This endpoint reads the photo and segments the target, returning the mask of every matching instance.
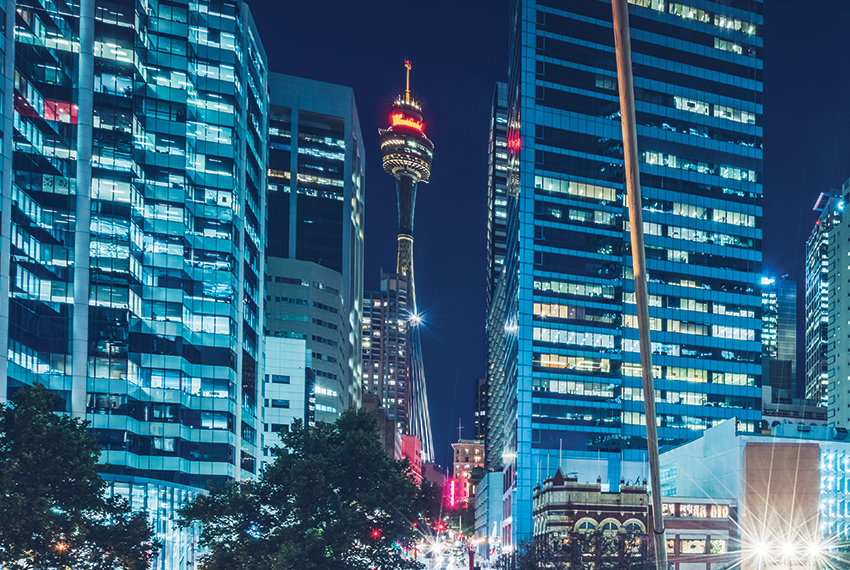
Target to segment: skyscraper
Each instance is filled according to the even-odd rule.
[[[212,0],[189,4],[78,1],[21,4],[7,16],[6,34],[15,34],[15,49],[6,52],[6,91],[7,136],[14,132],[16,141],[4,145],[2,218],[11,240],[0,247],[3,306],[0,310],[0,399],[13,398],[17,388],[38,382],[61,396],[65,413],[88,420],[102,447],[109,492],[125,496],[136,510],[147,510],[163,549],[155,568],[179,569],[196,566],[196,535],[175,525],[175,510],[212,482],[249,478],[257,474],[258,373],[261,368],[259,308],[262,300],[266,171],[267,62],[250,13],[243,0]]]
[[[381,276],[382,292],[366,294],[373,305],[370,327],[373,332],[369,344],[370,353],[378,352],[377,356],[370,357],[372,366],[380,364],[379,385],[375,385],[375,368],[367,370],[373,377],[369,389],[383,397],[384,405],[396,409],[390,413],[398,421],[403,432],[417,437],[422,442],[422,461],[433,461],[433,445],[422,355],[419,325],[421,321],[416,301],[413,261],[413,228],[416,193],[419,182],[429,182],[434,145],[425,134],[421,107],[417,104],[410,91],[410,63],[406,60],[407,78],[405,93],[393,103],[390,118],[391,125],[386,129],[379,129],[384,170],[396,179],[399,212],[398,249],[396,273]],[[389,329],[396,332],[393,336],[375,336],[374,330]],[[381,312],[374,311],[375,301],[382,302]],[[391,290],[395,291],[395,300],[384,298]],[[403,359],[407,370],[398,367]],[[386,395],[389,391],[395,393],[395,398]],[[390,282],[397,284],[395,288],[388,286]]]
[[[488,267],[487,302],[489,306],[504,261],[506,242],[507,196],[507,83],[497,82],[493,96],[489,130],[487,183],[488,187],[487,198],[488,202],[487,263]]]
[[[829,245],[832,233],[843,222],[844,200],[841,192],[836,191],[832,193],[821,193],[813,209],[821,212],[807,242],[806,253],[805,362],[805,398],[821,402],[822,406],[827,407],[828,378],[829,300],[830,283],[829,260]]]
[[[791,362],[791,375],[795,388],[798,382],[797,374],[797,282],[782,278],[777,283],[777,358]]]
[[[404,276],[381,272],[380,291],[366,293],[364,298],[363,337],[363,391],[378,395],[389,420],[396,422],[407,433],[410,387],[409,376],[409,335],[408,282]]]
[[[796,282],[784,279],[765,276],[761,278],[762,298],[762,344],[764,369],[763,374],[763,384],[785,391],[784,398],[796,398],[796,338],[797,311],[796,298]]]
[[[513,0],[508,71],[508,197],[504,270],[492,296],[488,324],[488,379],[491,389],[487,460],[505,474],[503,545],[508,549],[531,534],[531,503],[538,467],[560,465],[588,480],[598,477],[613,491],[622,477],[632,480],[644,475],[645,430],[627,217],[624,205],[622,141],[610,1]],[[684,442],[725,418],[737,417],[741,430],[754,430],[760,421],[761,332],[758,278],[761,268],[762,72],[761,1],[737,0],[688,6],[662,0],[629,0],[646,245],[653,358],[661,446]]]
[[[822,212],[808,241],[807,249],[807,392],[811,387],[812,392],[825,391],[827,412],[827,420],[831,426],[846,428],[850,425],[850,367],[845,356],[850,349],[850,336],[847,323],[850,318],[850,309],[847,305],[847,284],[850,280],[850,271],[846,261],[850,255],[850,219],[844,214],[846,201],[850,196],[850,179],[832,197],[822,196],[816,205]]]
[[[353,89],[347,87],[275,73],[270,73],[270,85],[267,243],[265,333],[271,337],[304,338],[312,359],[312,369],[315,374],[316,420],[333,422],[341,412],[360,403],[365,194],[364,179],[365,153]]]

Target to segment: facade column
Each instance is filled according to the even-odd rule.
[[[74,299],[72,330],[72,384],[70,413],[75,417],[85,418],[88,369],[89,304],[90,274],[90,241],[92,173],[94,61],[95,0],[81,0],[80,7],[79,34],[80,49],[78,64],[78,102],[76,194],[73,285]]]
[[[14,36],[16,8],[16,0],[5,0],[5,41],[4,46],[5,64],[2,77],[3,108],[0,114],[3,118],[2,159],[2,170],[0,170],[0,195],[2,199],[0,206],[0,405],[6,402],[8,385],[8,357],[10,273],[11,261],[10,257],[11,241],[11,218],[13,178],[13,139],[14,87],[13,82],[15,61]]]

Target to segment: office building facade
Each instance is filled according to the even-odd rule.
[[[502,498],[503,476],[501,472],[488,472],[476,487],[474,507],[475,511],[475,529],[474,536],[478,545],[478,557],[485,561],[495,560],[499,557],[501,544],[500,535],[502,519]]]
[[[833,235],[843,222],[844,201],[843,192],[837,192],[821,193],[813,209],[821,212],[806,244],[805,289],[805,398],[821,402],[821,406],[828,407],[829,368],[828,356],[830,281],[830,260],[829,245]]]
[[[850,180],[843,185],[839,198],[834,199],[834,212],[831,217],[832,224],[826,237],[826,262],[820,274],[826,277],[824,291],[826,299],[826,337],[825,350],[826,372],[827,419],[831,426],[846,428],[850,427],[850,369],[850,364],[844,356],[850,348],[850,309],[847,305],[850,294],[847,289],[850,284],[850,267],[846,264],[850,254],[850,219],[844,213],[846,196],[850,196]]]
[[[410,402],[409,365],[410,358],[409,335],[408,282],[404,276],[381,272],[380,292],[367,292],[364,298],[363,335],[363,390],[378,396],[389,419],[398,423],[399,428],[407,434],[408,414]]]
[[[350,392],[352,372],[349,366],[349,350],[344,296],[345,284],[340,273],[312,262],[273,257],[267,257],[264,319],[264,336],[267,341],[276,338],[303,339],[316,381],[314,387],[316,421],[334,422],[344,410],[352,406],[353,397]],[[266,354],[272,354],[276,345],[267,343]],[[271,370],[265,370],[263,374],[271,374]]]
[[[164,548],[154,567],[175,569],[195,566],[196,535],[178,528],[172,515],[182,503],[215,482],[254,477],[257,472],[259,372],[261,368],[260,309],[262,302],[266,170],[267,62],[247,5],[241,1],[208,1],[179,4],[59,2],[18,5],[5,28],[16,37],[14,56],[7,51],[6,78],[14,82],[13,113],[14,144],[5,145],[3,224],[10,224],[11,247],[2,246],[3,283],[0,336],[5,344],[0,357],[0,398],[13,398],[16,388],[39,382],[62,397],[65,412],[87,420],[101,444],[110,492],[128,496],[134,509],[147,509]]]
[[[315,372],[311,367],[312,357],[304,339],[270,337],[264,338],[264,373],[262,393],[262,417],[263,427],[260,439],[262,463],[264,468],[276,459],[271,449],[281,446],[280,432],[292,424],[297,418],[306,426],[314,426],[316,417]]]
[[[493,296],[488,321],[491,400],[488,456],[505,474],[503,542],[508,549],[530,536],[533,474],[548,458],[562,454],[571,471],[595,477],[600,460],[603,484],[615,489],[621,478],[633,479],[644,470],[645,430],[627,215],[624,205],[622,142],[610,1],[584,0],[564,4],[550,0],[512,2],[508,76],[508,197],[504,275]],[[686,5],[658,0],[630,0],[629,6],[646,245],[655,386],[658,391],[659,440],[662,446],[684,442],[724,419],[737,417],[745,430],[760,425],[761,339],[759,276],[761,270],[762,72],[761,1],[698,2]]]
[[[266,334],[275,337],[306,339],[316,377],[316,421],[334,421],[343,410],[360,405],[365,194],[364,180],[365,154],[354,95],[352,88],[274,73],[270,73],[267,253],[266,281],[271,290],[266,295]]]
[[[777,281],[777,359],[791,362],[791,376],[793,384],[793,390],[795,390],[798,382],[797,373],[797,282],[783,278]]]
[[[796,297],[796,282],[767,276],[761,278],[762,302],[762,342],[763,364],[763,385],[772,387],[775,394],[778,389],[783,392],[782,397],[786,399],[795,398],[797,386],[796,369],[797,312]]]
[[[488,273],[487,292],[488,307],[504,262],[506,242],[507,200],[507,83],[497,82],[494,92],[491,107],[488,148],[487,197],[488,216],[487,223],[487,269]]]

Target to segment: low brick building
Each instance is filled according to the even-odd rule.
[[[646,532],[648,516],[648,498],[646,486],[620,485],[620,492],[603,492],[601,481],[594,483],[579,483],[576,476],[565,476],[559,468],[555,474],[534,488],[533,510],[535,538],[557,538],[575,532],[595,530],[611,531],[624,530],[641,534]]]

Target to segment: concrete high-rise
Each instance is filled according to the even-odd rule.
[[[828,403],[828,340],[830,279],[829,254],[830,237],[842,222],[844,214],[844,199],[839,191],[828,193],[821,193],[813,209],[821,213],[807,241],[806,251],[805,282],[805,398],[817,401],[825,408]]]
[[[850,271],[847,261],[850,255],[850,219],[845,212],[846,201],[850,198],[850,179],[833,197],[828,199],[809,241],[807,261],[807,286],[811,280],[812,289],[817,291],[817,282],[820,281],[820,297],[814,295],[811,304],[813,309],[820,299],[821,323],[814,323],[818,310],[807,315],[807,341],[811,339],[811,350],[807,350],[807,357],[812,354],[810,375],[814,385],[825,390],[828,422],[830,426],[846,429],[850,426],[850,365],[846,356],[850,350],[850,308],[847,302]],[[807,295],[807,309],[810,301]],[[816,382],[820,377],[820,387]]]
[[[493,293],[488,320],[488,379],[490,391],[487,465],[504,473],[505,486],[502,537],[505,550],[531,535],[531,503],[538,468],[559,466],[615,490],[621,478],[633,480],[644,475],[646,451],[644,410],[623,172],[622,138],[610,1],[513,0],[508,67],[508,155],[505,264]],[[707,428],[733,416],[742,431],[754,431],[761,423],[761,336],[759,277],[761,271],[762,71],[762,1],[751,0],[686,5],[660,0],[630,0],[631,39],[646,243],[650,320],[660,445],[675,445],[692,439]]]
[[[67,414],[88,420],[103,449],[104,473],[111,493],[125,496],[135,510],[148,510],[158,540],[165,544],[154,568],[174,570],[198,566],[196,534],[175,524],[176,510],[212,482],[252,478],[258,471],[259,380],[266,199],[267,61],[248,7],[242,0],[212,0],[198,4],[82,1],[20,4],[6,13],[4,134],[16,136],[3,144],[3,243],[0,247],[0,400],[13,399],[17,388],[38,382],[60,395]]]
[[[381,396],[403,433],[416,436],[422,444],[422,460],[427,463],[433,460],[433,446],[419,327],[421,320],[417,307],[413,263],[413,232],[416,194],[419,182],[429,182],[434,145],[425,134],[425,125],[421,108],[412,97],[410,87],[410,63],[406,60],[407,80],[405,93],[394,101],[390,115],[390,127],[379,130],[384,171],[396,179],[399,214],[398,219],[398,254],[395,274],[381,274],[381,292],[367,293],[366,297],[372,305],[369,330],[371,337],[367,342],[370,362],[364,368],[364,374],[372,374],[371,383],[366,382],[363,387]],[[381,330],[394,330],[393,336],[381,336],[374,333]],[[396,302],[385,298],[388,294],[396,297]],[[395,283],[398,287],[388,287],[389,282]],[[405,368],[398,367],[403,359]]]
[[[332,422],[347,408],[359,406],[362,380],[361,366],[365,193],[364,183],[365,153],[354,93],[352,88],[275,73],[270,73],[267,252],[264,332],[267,336],[305,339],[315,377],[315,420]]]
[[[397,422],[403,432],[408,433],[407,427],[410,399],[409,364],[410,360],[409,343],[408,281],[403,276],[381,272],[380,291],[366,293],[363,304],[363,391],[378,395],[389,420]]]

